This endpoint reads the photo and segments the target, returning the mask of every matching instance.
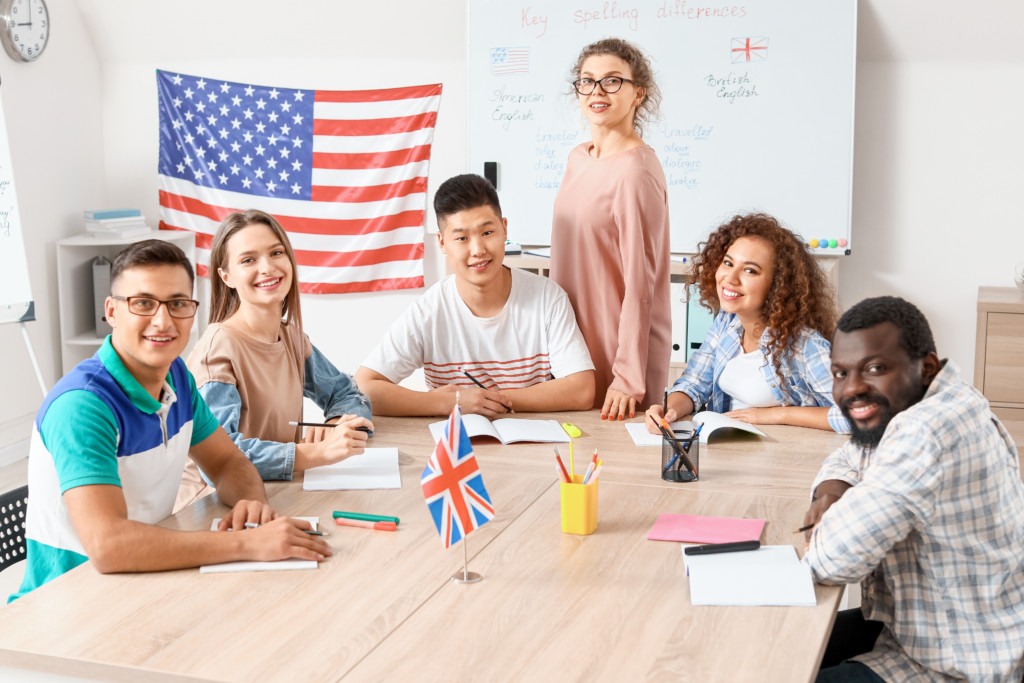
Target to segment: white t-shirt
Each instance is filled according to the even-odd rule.
[[[735,410],[750,407],[772,407],[782,405],[773,395],[760,369],[766,361],[760,348],[748,353],[739,353],[727,362],[718,379],[719,388],[732,398],[731,408]]]
[[[418,368],[423,367],[427,386],[431,389],[450,384],[476,386],[463,372],[468,372],[487,388],[516,389],[594,368],[567,296],[559,286],[548,278],[512,268],[511,292],[501,312],[490,318],[475,317],[458,293],[454,274],[432,287],[406,310],[363,364],[397,384]]]

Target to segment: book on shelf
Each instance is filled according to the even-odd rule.
[[[107,229],[92,229],[87,233],[98,239],[105,239],[109,238],[122,239],[147,235],[151,233],[152,229],[144,223],[131,226],[125,226]]]
[[[96,219],[98,220],[86,219],[84,222],[86,229],[91,231],[106,230],[124,227],[133,227],[146,224],[145,216],[130,217],[106,219]]]
[[[127,208],[120,208],[118,209],[90,210],[83,210],[83,217],[87,220],[99,220],[137,217],[141,217],[141,212],[139,209]]]

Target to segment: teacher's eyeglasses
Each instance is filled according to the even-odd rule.
[[[605,94],[613,94],[617,92],[621,89],[623,83],[627,82],[635,85],[635,81],[626,78],[610,76],[600,79],[581,78],[573,82],[574,87],[580,95],[591,95],[594,91],[599,83]]]
[[[129,311],[137,316],[150,317],[155,315],[161,305],[166,305],[169,315],[174,318],[190,318],[195,315],[199,304],[197,300],[184,299],[158,300],[153,298],[137,296],[124,297],[116,295],[110,295],[113,299],[127,302]]]

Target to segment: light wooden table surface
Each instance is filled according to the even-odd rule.
[[[818,585],[815,608],[692,607],[679,544],[647,541],[646,534],[661,512],[766,518],[763,543],[802,546],[802,536],[793,534],[807,507],[809,486],[824,456],[844,439],[817,430],[766,427],[769,438],[718,441],[701,451],[701,482],[674,485],[659,479],[660,448],[635,449],[622,423],[602,422],[595,411],[542,416],[575,423],[584,433],[576,444],[581,463],[597,445],[605,462],[600,488],[599,527],[593,536],[562,535],[552,447],[548,443],[505,446],[478,438],[473,446],[498,515],[467,539],[471,570],[484,574],[481,584],[456,585],[448,577],[462,566],[462,544],[445,551],[428,517],[417,482],[433,446],[424,419],[375,418],[374,446],[398,446],[404,488],[390,491],[304,493],[299,482],[268,484],[272,506],[288,514],[320,517],[335,555],[313,571],[199,575],[198,570],[126,575],[98,575],[88,563],[0,610],[0,665],[125,681],[224,680],[240,681],[513,680],[545,679],[809,680],[814,676],[842,590]],[[403,520],[396,534],[333,526],[330,513],[337,509],[393,514]],[[226,510],[211,496],[162,523],[172,528],[203,529]]]

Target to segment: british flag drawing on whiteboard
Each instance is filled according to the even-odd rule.
[[[731,63],[758,61],[767,61],[768,37],[746,37],[744,38],[731,38]]]
[[[462,423],[460,406],[456,404],[448,420],[444,434],[439,441],[422,474],[421,485],[429,513],[446,548],[462,540],[466,535],[493,518],[494,509],[472,450],[468,436]]]
[[[530,47],[498,47],[490,50],[490,63],[492,75],[524,74],[529,73],[529,65]]]

